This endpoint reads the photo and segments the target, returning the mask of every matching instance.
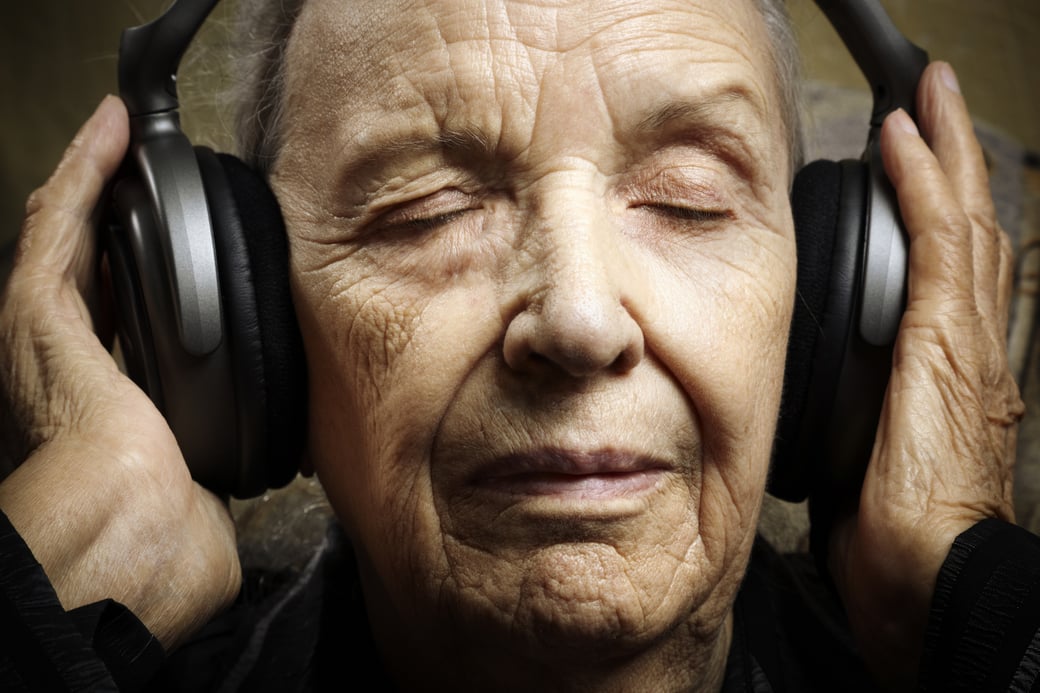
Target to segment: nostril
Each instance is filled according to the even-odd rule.
[[[521,372],[543,371],[547,368],[554,368],[575,377],[587,377],[601,371],[623,373],[635,367],[643,358],[643,335],[635,321],[623,310],[618,320],[581,320],[583,316],[576,312],[565,315],[548,311],[529,311],[516,315],[507,328],[503,348],[504,359],[511,369]]]
[[[618,355],[611,366],[612,370],[618,373],[625,373],[633,369],[642,360],[644,353],[644,346],[641,332],[636,339],[632,340]]]
[[[530,341],[533,333],[533,327],[530,323],[534,317],[524,311],[512,319],[507,327],[503,345],[503,357],[508,367],[513,370],[522,372],[528,370],[532,359],[537,355],[533,353]]]
[[[573,340],[562,339],[547,343],[541,351],[543,355],[571,375],[578,377],[588,376],[600,370],[611,367],[616,360],[616,354],[609,344],[598,343],[594,340]]]

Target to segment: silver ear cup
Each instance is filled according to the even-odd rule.
[[[226,461],[236,458],[235,441],[227,432],[235,430],[233,389],[228,351],[222,342],[208,354],[196,355],[184,348],[173,307],[175,300],[161,238],[164,231],[155,214],[152,199],[141,181],[131,178],[120,181],[113,190],[116,221],[108,230],[107,246],[117,303],[117,331],[130,377],[147,393],[168,422],[194,478],[204,485],[218,491],[229,492],[238,484],[236,471]]]
[[[878,144],[874,142],[870,146],[865,158],[869,173],[869,201],[867,209],[865,246],[863,268],[863,287],[859,326],[860,335],[869,344],[881,347],[893,345],[906,304],[907,274],[909,259],[909,241],[898,207],[895,191],[884,172]]]

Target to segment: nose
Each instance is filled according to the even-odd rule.
[[[587,377],[600,372],[624,373],[634,368],[644,356],[644,334],[635,313],[638,280],[623,257],[617,234],[606,220],[585,214],[561,215],[534,224],[526,239],[535,249],[526,284],[530,287],[522,301],[522,309],[509,321],[504,340],[504,359],[511,369],[529,374],[554,368],[575,377]]]

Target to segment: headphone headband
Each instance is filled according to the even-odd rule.
[[[876,135],[885,117],[900,107],[916,120],[916,91],[921,74],[928,64],[927,53],[907,39],[899,30],[877,0],[816,0],[816,3],[828,18],[869,83],[874,97],[874,103],[870,121],[872,138]]]
[[[212,353],[222,341],[222,313],[216,256],[210,224],[210,215],[199,180],[198,166],[190,143],[180,130],[176,84],[176,73],[181,59],[192,39],[218,0],[180,0],[173,3],[162,16],[147,24],[124,30],[121,40],[118,70],[120,93],[131,117],[131,155],[145,184],[158,220],[167,231],[160,236],[181,344],[188,353],[199,356]]]
[[[178,106],[176,87],[176,75],[181,58],[196,33],[219,0],[178,0],[173,3],[164,14],[150,23],[124,30],[121,37],[118,74],[120,95],[132,116],[175,110]]]

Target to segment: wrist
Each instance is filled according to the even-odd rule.
[[[163,473],[131,458],[105,458],[94,442],[66,438],[43,445],[0,485],[0,506],[46,573],[62,606],[68,610],[110,598],[128,607],[167,648],[175,645],[232,600],[237,593],[240,578],[232,521],[219,500],[192,483],[185,470],[173,473],[177,483],[170,483]]]
[[[862,507],[860,513],[837,526],[831,536],[829,566],[838,592],[846,609],[850,627],[867,666],[886,690],[912,690],[916,685],[926,630],[937,577],[955,539],[977,521],[966,517],[950,517],[930,521],[866,523]]]

